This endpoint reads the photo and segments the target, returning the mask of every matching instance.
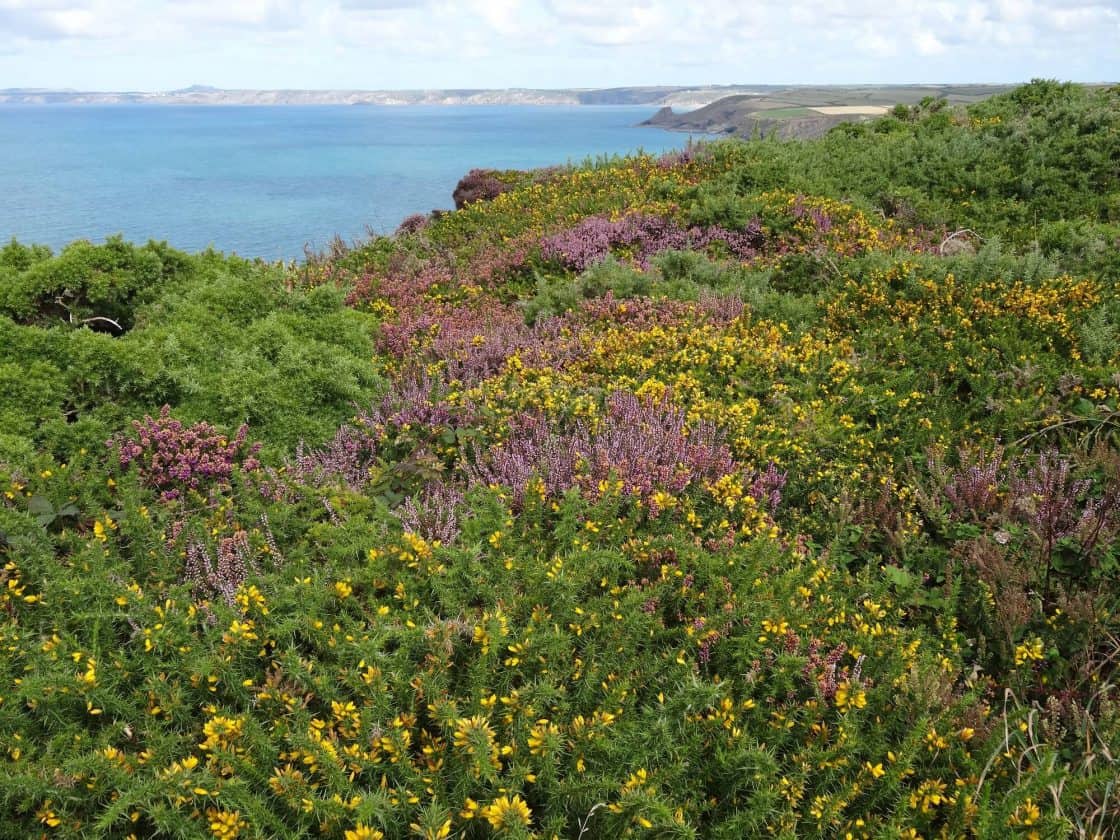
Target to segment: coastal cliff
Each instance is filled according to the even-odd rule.
[[[664,107],[642,125],[670,130],[704,134],[737,136],[747,139],[767,137],[782,139],[810,139],[821,136],[841,122],[869,119],[868,115],[855,114],[843,115],[808,114],[801,116],[769,116],[764,112],[749,112],[737,107],[740,100],[748,100],[752,97],[728,97],[713,104],[690,112],[678,114],[669,106]]]
[[[913,105],[929,100],[942,100],[955,104],[965,104],[979,101],[1005,91],[1006,87],[991,85],[878,85],[874,86],[795,86],[733,94],[679,114],[669,102],[642,124],[669,130],[718,135],[730,135],[745,138],[775,137],[779,139],[811,139],[821,136],[841,123],[863,121],[884,115],[896,105]]]

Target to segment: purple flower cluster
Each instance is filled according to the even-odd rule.
[[[469,485],[510,487],[514,492],[515,501],[520,504],[527,486],[535,476],[543,482],[547,495],[553,497],[562,495],[564,491],[576,485],[578,468],[590,448],[590,437],[585,426],[581,424],[565,431],[555,430],[543,415],[534,414],[520,416],[511,423],[510,434],[504,442],[494,446],[485,454],[475,451],[473,459],[464,466]]]
[[[466,260],[456,274],[460,282],[492,288],[505,281],[524,267],[531,253],[535,252],[537,238],[531,234],[522,234],[507,240],[490,244],[480,248]]]
[[[453,192],[453,199],[456,209],[461,209],[470,204],[481,201],[490,201],[499,195],[512,189],[512,185],[502,181],[494,170],[476,168],[471,170],[460,179]]]
[[[473,415],[473,408],[469,406],[462,408],[453,405],[445,399],[447,389],[446,380],[440,377],[432,377],[423,370],[412,367],[403,371],[393,379],[391,386],[384,396],[367,411],[358,412],[357,419],[359,426],[379,436],[387,429],[399,430],[410,427],[422,427],[437,429],[469,423]]]
[[[219,541],[216,560],[212,558],[206,544],[196,538],[189,541],[186,548],[186,558],[185,577],[195,591],[207,599],[220,598],[229,606],[234,606],[236,593],[246,580],[251,570],[256,571],[252,558],[248,537],[245,531],[239,531]]]
[[[560,319],[545,319],[531,326],[526,324],[523,315],[512,307],[488,299],[484,304],[475,303],[446,308],[432,307],[426,311],[408,314],[395,323],[383,325],[380,345],[385,351],[399,358],[443,362],[447,378],[469,386],[499,372],[514,353],[518,353],[524,363],[533,366],[551,364],[573,357],[576,343],[566,331],[566,323]]]
[[[450,545],[460,533],[459,522],[459,509],[465,499],[462,492],[454,486],[439,482],[432,482],[416,497],[407,498],[394,512],[405,530],[419,535],[429,541],[437,541],[443,545]]]
[[[427,301],[427,296],[434,288],[451,284],[453,280],[453,265],[450,257],[434,254],[425,255],[402,249],[390,255],[388,263],[383,270],[375,273],[364,273],[354,284],[347,296],[347,305],[356,307],[379,298],[386,301],[396,310],[403,312],[424,311]]]
[[[806,662],[802,669],[802,675],[810,684],[814,683],[823,698],[829,701],[835,697],[839,683],[849,680],[858,684],[860,680],[859,668],[862,663],[862,658],[857,664],[857,671],[850,678],[847,666],[840,668],[840,663],[848,650],[847,645],[842,642],[822,656],[820,640],[812,639],[808,646]],[[791,652],[787,640],[786,649],[787,654]]]
[[[685,147],[679,150],[674,150],[663,153],[658,159],[657,163],[659,168],[666,170],[671,170],[688,165],[699,159],[705,148],[702,143],[694,143],[690,141]]]
[[[684,411],[671,405],[666,398],[660,401],[642,400],[628,392],[614,392],[609,399],[606,418],[594,435],[589,463],[592,488],[612,475],[623,482],[623,491],[646,499],[657,489],[673,492],[683,491],[692,482],[705,479],[714,480],[734,471],[734,460],[715,425],[703,421],[688,430]]]
[[[629,257],[642,268],[647,268],[650,257],[667,250],[703,250],[718,243],[737,259],[746,260],[755,257],[763,241],[761,225],[756,219],[741,232],[717,226],[684,228],[670,219],[654,215],[636,213],[614,220],[601,216],[588,217],[575,226],[544,238],[540,244],[542,258],[562,265],[575,271],[583,271],[617,251]]]
[[[431,219],[429,215],[421,213],[417,213],[408,216],[401,222],[396,231],[397,235],[404,235],[417,233],[429,226]]]
[[[740,317],[745,311],[746,307],[742,299],[736,295],[721,295],[707,288],[702,288],[699,295],[698,306],[708,317],[711,322],[717,324],[728,324]]]
[[[618,300],[611,289],[603,296],[583,301],[577,312],[567,314],[567,318],[577,324],[589,322],[600,322],[611,325],[631,327],[636,330],[644,330],[654,326],[680,326],[695,320],[697,309],[693,304],[667,299],[654,299],[642,297]]]
[[[822,209],[815,207],[806,207],[802,196],[797,196],[791,209],[791,214],[794,219],[800,219],[808,217],[811,221],[816,232],[822,235],[831,231],[833,226],[833,219]]]
[[[236,466],[249,472],[260,467],[256,456],[262,446],[259,442],[246,446],[248,426],[243,424],[231,440],[205,421],[188,426],[170,416],[170,406],[164,405],[157,419],[147,415],[141,420],[132,421],[133,434],[108,440],[108,447],[117,449],[120,464],[125,467],[135,462],[145,485],[159,491],[163,500],[170,501],[180,498],[187,492],[227,487]]]
[[[960,450],[960,467],[951,470],[944,465],[938,453],[931,454],[928,462],[930,470],[940,481],[955,518],[979,520],[993,517],[1015,520],[1027,526],[1036,538],[1043,557],[1048,561],[1060,541],[1072,537],[1079,543],[1083,554],[1090,553],[1120,524],[1120,481],[1107,482],[1101,495],[1093,495],[1093,481],[1073,476],[1074,462],[1054,449],[1032,456],[1006,460],[1002,447],[997,446],[991,452]]]
[[[1037,461],[1029,467],[1023,475],[1012,477],[1011,490],[1017,510],[1027,521],[1050,551],[1059,541],[1073,535],[1092,523],[1101,511],[1100,499],[1081,501],[1093,484],[1090,480],[1072,478],[1072,462],[1053,449],[1039,455]]]
[[[553,430],[546,418],[538,415],[524,417],[514,425],[507,440],[467,466],[468,481],[473,484],[506,486],[512,488],[519,503],[532,477],[540,478],[549,496],[557,496],[576,486],[592,499],[600,495],[600,484],[610,479],[621,482],[621,492],[648,501],[656,490],[678,493],[699,480],[714,480],[735,470],[731,453],[714,425],[702,422],[688,430],[684,412],[665,401],[643,400],[625,391],[611,394],[605,416],[594,430],[580,422],[567,429]]]
[[[447,378],[470,386],[501,371],[510,357],[517,353],[525,365],[532,366],[554,365],[574,356],[574,343],[564,331],[564,322],[558,318],[543,319],[531,326],[526,324],[521,314],[506,306],[465,319],[449,318],[440,323],[438,330],[428,349],[428,357],[434,361],[444,361]]]
[[[261,490],[267,495],[284,497],[286,487],[291,484],[307,487],[342,486],[357,492],[369,482],[370,467],[375,463],[377,443],[368,433],[345,424],[326,445],[318,449],[306,450],[302,442],[298,445],[292,458],[286,465],[285,476],[273,475],[271,485],[276,492],[272,493]]]
[[[1001,484],[1003,480],[1004,454],[1002,447],[997,446],[991,452],[963,450],[958,451],[960,465],[956,470],[947,471],[936,456],[932,456],[926,461],[932,473],[942,475],[945,496],[956,515],[963,518],[983,517],[1002,507]]]
[[[388,392],[368,409],[357,412],[355,424],[342,425],[328,443],[318,449],[308,449],[301,443],[285,467],[285,475],[270,472],[270,481],[261,485],[262,495],[273,498],[285,498],[292,485],[307,487],[341,486],[358,493],[369,483],[372,469],[377,463],[382,442],[407,431],[417,432],[420,438],[452,428],[470,425],[475,419],[474,405],[454,406],[443,397],[447,387],[444,382],[415,369],[408,369],[395,378]]]
[[[750,496],[768,509],[770,513],[774,513],[780,505],[782,497],[782,491],[787,481],[788,473],[779,471],[774,463],[770,462],[765,471],[759,474],[752,480],[748,492]]]

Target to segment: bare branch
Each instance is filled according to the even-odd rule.
[[[116,330],[123,333],[124,329],[119,323],[109,318],[101,316],[92,316],[81,321],[82,324],[88,324],[92,322],[104,322],[109,324],[116,328]]]
[[[944,249],[949,242],[966,235],[972,236],[982,242],[986,240],[974,231],[970,229],[960,229],[948,235],[941,243],[939,247],[939,254],[943,256],[945,252]]]

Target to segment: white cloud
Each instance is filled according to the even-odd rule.
[[[91,3],[61,0],[44,0],[38,3],[27,0],[0,0],[0,33],[8,33],[16,37],[34,40],[60,40],[74,38],[102,38],[112,33],[113,28]]]
[[[340,0],[339,6],[344,9],[382,11],[417,8],[427,5],[426,0]]]
[[[0,44],[26,57],[23,77],[66,58],[58,43],[102,42],[113,45],[98,55],[136,56],[131,87],[145,80],[144,56],[190,54],[198,64],[186,76],[206,75],[216,84],[237,84],[236,80],[212,78],[210,67],[231,67],[230,50],[267,54],[278,78],[302,67],[335,80],[345,67],[389,67],[393,56],[409,58],[428,75],[424,86],[474,85],[464,75],[486,64],[487,79],[497,79],[504,64],[509,84],[563,86],[580,75],[607,85],[640,78],[650,82],[672,82],[673,68],[688,68],[689,80],[701,79],[703,66],[712,67],[710,81],[787,81],[934,80],[971,73],[975,78],[1023,78],[1036,74],[1064,76],[1067,66],[1098,79],[1120,76],[1120,0],[867,0],[756,0],[750,3],[717,0],[387,0],[0,0]],[[359,73],[353,84],[368,87],[370,73]],[[269,69],[257,66],[253,78],[263,78]],[[81,84],[81,72],[75,69],[73,83]],[[323,85],[309,76],[307,86]]]
[[[295,0],[237,0],[233,2],[215,2],[211,0],[187,0],[168,6],[166,19],[187,29],[198,26],[220,30],[229,28],[242,29],[253,29],[266,32],[287,31],[307,26],[314,6]]]
[[[914,43],[917,50],[921,55],[928,56],[938,55],[944,53],[946,49],[945,45],[931,32],[920,32],[915,34],[914,39]]]
[[[859,34],[853,44],[854,48],[864,50],[876,58],[885,58],[894,56],[898,54],[898,41],[896,37],[890,36],[876,29],[869,27]]]

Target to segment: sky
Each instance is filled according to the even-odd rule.
[[[197,84],[229,88],[383,89],[532,87],[547,88],[647,85],[968,82],[1019,82],[1038,77],[1077,81],[1120,81],[1120,0],[574,0],[63,0],[0,0],[0,87],[38,87],[89,90],[170,90]]]

